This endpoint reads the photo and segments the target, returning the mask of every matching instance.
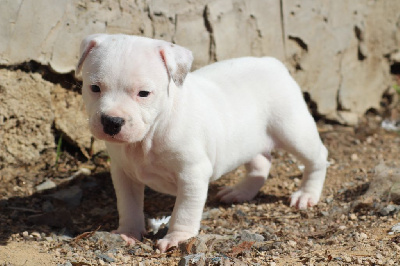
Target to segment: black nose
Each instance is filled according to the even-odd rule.
[[[107,135],[113,136],[119,133],[121,129],[121,127],[125,124],[125,120],[123,118],[119,117],[114,117],[103,114],[101,116],[101,122],[103,126],[103,129],[104,133],[109,134]]]

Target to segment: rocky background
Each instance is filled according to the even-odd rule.
[[[400,0],[390,0],[120,0],[0,0],[0,265],[272,265],[398,265],[400,260],[400,100]],[[318,205],[306,211],[299,211],[289,207],[288,196],[300,187],[302,168],[294,156],[282,151],[273,151],[273,165],[267,182],[253,200],[242,204],[221,204],[215,197],[221,186],[234,184],[247,174],[243,166],[210,184],[208,199],[204,210],[200,235],[163,254],[156,249],[156,242],[168,230],[164,226],[156,233],[150,225],[144,239],[135,246],[127,246],[118,236],[107,233],[117,227],[118,219],[115,195],[109,173],[109,159],[103,151],[104,145],[90,136],[80,93],[80,80],[75,77],[74,68],[79,56],[79,43],[88,34],[103,32],[136,34],[171,41],[191,49],[195,55],[194,69],[216,61],[239,56],[274,56],[283,61],[301,86],[310,109],[316,120],[320,135],[329,152],[329,166],[322,198]],[[146,189],[145,212],[147,219],[160,218],[171,213],[175,198]]]
[[[355,126],[360,118],[369,110],[379,110],[382,97],[391,99],[396,95],[393,88],[396,83],[391,75],[400,73],[400,1],[332,0],[317,1],[307,0],[184,0],[137,0],[133,1],[93,0],[0,0],[0,137],[0,171],[10,166],[33,164],[49,151],[54,152],[59,137],[75,145],[86,158],[102,149],[102,144],[92,140],[86,126],[86,120],[79,92],[79,83],[74,76],[74,69],[79,57],[79,43],[84,36],[94,33],[121,33],[141,35],[170,41],[189,48],[195,54],[194,69],[219,60],[242,56],[273,56],[283,60],[300,85],[315,117]]]

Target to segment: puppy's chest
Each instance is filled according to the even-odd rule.
[[[131,153],[126,155],[131,158],[125,161],[125,171],[130,173],[131,177],[135,179],[153,189],[160,192],[172,195],[176,195],[177,188],[177,174],[175,171],[173,163],[167,159],[168,155],[157,154],[153,153],[145,154],[147,155]]]

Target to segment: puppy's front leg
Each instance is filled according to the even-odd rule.
[[[111,173],[114,187],[117,199],[117,205],[119,216],[119,226],[117,230],[113,231],[113,233],[120,234],[125,241],[130,244],[135,244],[135,239],[140,240],[145,231],[145,226],[143,209],[144,193],[144,185],[138,182],[136,182],[124,173],[122,169],[112,163],[111,166]]]
[[[211,166],[205,167],[197,167],[191,171],[186,171],[178,181],[178,188],[176,200],[170,222],[170,226],[167,234],[163,239],[159,240],[157,245],[161,252],[165,252],[168,248],[179,245],[178,243],[186,240],[198,234],[204,205],[207,197],[208,185],[208,181],[211,174]]]

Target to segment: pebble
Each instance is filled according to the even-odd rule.
[[[41,240],[42,238],[40,234],[41,233],[36,232],[32,232],[31,235],[33,237],[37,240]]]
[[[212,209],[211,209],[207,211],[202,214],[202,219],[217,219],[221,213],[221,210],[218,208],[214,208]]]
[[[240,235],[241,235],[241,240],[244,241],[252,242],[252,241],[256,242],[260,242],[264,241],[264,237],[262,235],[254,233],[252,233],[248,230],[243,230]]]
[[[97,253],[96,255],[101,261],[106,262],[115,262],[115,259],[108,256],[108,255],[100,253]]]
[[[205,254],[203,253],[199,253],[195,254],[192,254],[182,257],[178,264],[178,266],[185,266],[194,265],[205,264]]]
[[[400,233],[400,223],[398,223],[394,225],[391,229],[389,233],[389,234]]]
[[[215,234],[198,234],[193,240],[193,238],[179,244],[179,248],[182,252],[187,253],[185,252],[197,254],[198,253],[205,253],[210,251],[209,248],[212,248],[213,245],[208,244],[211,243],[215,244],[219,242],[224,242],[229,239],[231,239],[229,237]],[[190,250],[188,250],[189,246],[189,242],[190,244]]]
[[[128,256],[123,256],[123,258],[122,256],[120,260],[124,263],[128,263],[130,261],[130,257]]]
[[[56,187],[56,184],[52,181],[49,179],[47,179],[47,180],[40,184],[35,187],[36,191],[42,191],[52,189]]]
[[[296,247],[297,243],[295,241],[291,240],[290,239],[287,243],[288,245],[292,247]]]
[[[329,212],[327,211],[321,211],[321,215],[327,217],[325,216],[329,216]]]
[[[347,256],[344,256],[343,259],[345,262],[350,263],[352,261],[351,257]]]
[[[333,198],[331,197],[329,197],[325,199],[325,201],[328,205],[329,204],[333,202]]]
[[[359,239],[366,239],[369,237],[364,233],[360,233],[359,237],[361,238]]]
[[[381,215],[386,216],[393,214],[394,214],[400,211],[400,205],[393,205],[391,204],[381,209],[379,212]]]
[[[22,234],[22,237],[27,240],[30,239],[29,233],[26,231],[25,230]]]
[[[352,162],[353,161],[357,161],[358,159],[358,155],[356,154],[352,154],[351,157]]]
[[[63,264],[58,264],[61,266],[74,266],[70,263],[72,262],[67,262]]]
[[[351,221],[352,220],[357,220],[357,216],[353,213],[351,213],[349,217]]]

